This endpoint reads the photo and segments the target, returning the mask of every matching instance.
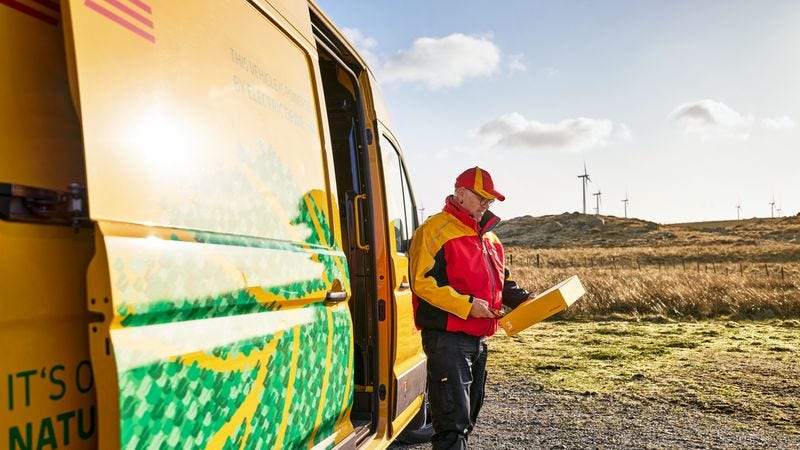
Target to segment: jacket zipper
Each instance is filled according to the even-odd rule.
[[[488,251],[483,240],[482,235],[477,235],[481,243],[482,251],[487,270],[490,279],[491,287],[491,301],[490,308],[495,310],[495,283],[487,253]]]

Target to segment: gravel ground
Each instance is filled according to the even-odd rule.
[[[487,397],[478,423],[469,441],[470,449],[628,449],[800,449],[800,435],[782,431],[767,425],[736,420],[735,415],[717,415],[704,413],[681,406],[650,402],[644,399],[604,395],[585,395],[536,389],[520,382],[510,382],[503,385],[487,385]],[[425,449],[430,445],[406,445],[394,444],[391,449]]]

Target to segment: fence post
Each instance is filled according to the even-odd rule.
[[[769,277],[769,271],[767,263],[764,264],[764,265],[766,277]]]
[[[541,267],[540,262],[540,255],[538,254],[536,254],[536,264],[539,269]]]
[[[684,272],[686,272],[686,265],[685,260],[681,259],[683,260],[681,260]]]
[[[740,276],[743,276],[743,267],[741,261],[739,264],[740,272]]]
[[[699,274],[700,270],[700,264],[698,260],[697,265],[697,271]]]
[[[716,273],[715,266],[714,262],[712,260],[712,273]]]
[[[783,283],[784,279],[784,268],[785,267],[781,266],[781,280]]]
[[[510,253],[509,256],[509,265],[513,265],[513,254]]]

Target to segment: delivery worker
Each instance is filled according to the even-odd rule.
[[[423,347],[428,359],[428,389],[434,435],[432,441],[434,449],[466,449],[468,437],[475,423],[483,401],[486,376],[487,338],[496,332],[503,304],[515,307],[533,295],[513,282],[504,264],[504,252],[501,243],[491,230],[500,220],[488,210],[495,200],[503,201],[505,197],[496,189],[489,173],[477,166],[460,173],[456,180],[454,193],[446,198],[443,211],[428,218],[415,232],[410,246],[411,284],[416,326],[422,330]]]

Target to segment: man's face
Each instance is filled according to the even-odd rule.
[[[468,188],[457,188],[456,195],[462,207],[467,210],[474,219],[480,221],[483,215],[489,208],[494,201],[483,197]]]

